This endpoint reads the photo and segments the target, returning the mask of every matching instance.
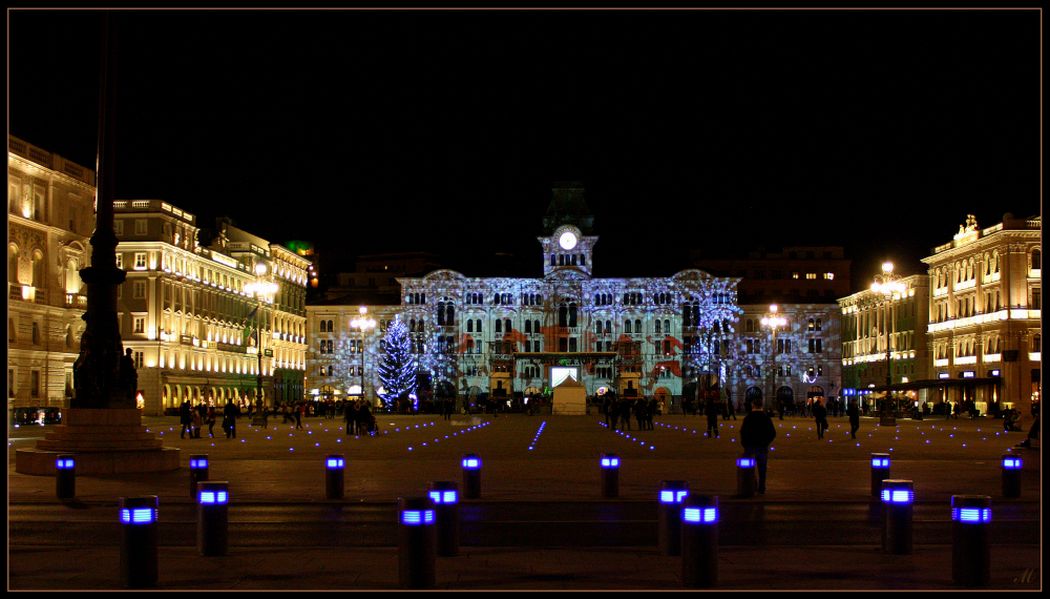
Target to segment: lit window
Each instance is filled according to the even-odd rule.
[[[834,273],[830,272],[826,272],[828,273],[824,273],[824,278],[827,280],[833,280],[834,278]]]
[[[146,253],[142,252],[137,252],[139,253],[135,253],[135,264],[134,266],[135,270],[144,270],[146,267]]]
[[[816,273],[806,273],[806,279],[809,280],[815,280],[816,278]]]
[[[145,319],[140,317],[134,319],[134,333],[140,333],[138,334],[144,333],[144,323]]]
[[[792,272],[792,278],[797,280],[798,278],[799,280],[799,273],[797,272]]]
[[[123,269],[123,256],[121,253],[117,253],[116,256],[116,267],[119,269]]]
[[[135,219],[135,235],[145,235],[147,232],[147,221],[143,219]]]

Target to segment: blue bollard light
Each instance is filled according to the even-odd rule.
[[[457,483],[449,481],[433,481],[428,486],[427,495],[435,505],[437,544],[437,555],[445,557],[458,555],[459,548],[460,524],[458,488]]]
[[[158,512],[158,496],[145,496],[143,497],[122,497],[119,501],[119,518],[121,526],[120,565],[120,576],[123,586],[127,588],[144,588],[156,586],[158,575],[157,526]]]
[[[56,469],[56,497],[60,499],[71,499],[75,498],[76,475],[75,464],[75,459],[73,455],[59,455],[56,459],[55,465]]]
[[[686,481],[675,480],[669,481],[661,481],[661,488],[659,493],[658,516],[658,541],[663,555],[676,556],[681,554],[681,506],[689,494],[689,487]]]
[[[881,496],[883,508],[883,552],[894,554],[912,554],[912,522],[914,495],[913,484],[911,480],[887,479],[882,482],[882,489]]]
[[[435,573],[436,534],[434,505],[429,497],[398,498],[399,582],[401,587],[408,589],[424,589],[434,587],[436,578]]]
[[[990,525],[992,518],[991,497],[976,495],[956,495],[951,498],[953,537],[953,581],[957,584],[976,587],[988,585],[990,578]]]
[[[618,497],[618,477],[620,465],[620,458],[615,454],[602,454],[600,459],[601,485],[602,497],[607,498],[614,498]]]
[[[871,453],[871,497],[880,497],[882,486],[882,481],[890,477],[890,454],[886,453]]]
[[[1023,468],[1023,461],[1020,457],[1010,454],[1004,454],[1001,459],[1002,475],[1002,496],[1009,498],[1017,498],[1021,496],[1021,475]]]
[[[201,556],[220,556],[227,554],[228,542],[228,508],[229,500],[228,481],[203,481],[198,484],[198,548]]]
[[[690,588],[707,588],[716,586],[718,577],[718,527],[719,515],[718,500],[717,496],[695,495],[688,495],[680,511],[681,525],[681,548],[683,585]]]
[[[471,453],[464,455],[462,459],[463,485],[463,497],[466,499],[478,499],[481,495],[481,473],[482,461],[479,456]]]
[[[325,477],[326,499],[342,499],[344,495],[345,459],[343,455],[328,455],[325,459]]]
[[[756,460],[752,457],[741,457],[736,460],[737,470],[737,496],[743,498],[748,498],[754,496],[757,487],[756,468]]]
[[[190,479],[190,496],[193,497],[197,494],[197,484],[203,481],[207,481],[209,477],[209,464],[208,455],[191,455],[189,463]]]

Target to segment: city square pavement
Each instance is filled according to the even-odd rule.
[[[160,520],[184,523],[161,531],[158,589],[398,589],[397,538],[392,526],[364,528],[360,539],[339,539],[324,533],[322,510],[333,508],[363,515],[372,506],[385,517],[398,497],[421,496],[429,481],[462,481],[461,457],[473,452],[482,458],[482,500],[464,500],[462,514],[503,514],[506,539],[465,535],[459,556],[437,558],[436,589],[487,590],[540,589],[682,589],[681,558],[663,555],[655,544],[655,501],[662,480],[687,480],[692,493],[718,496],[723,508],[718,589],[953,589],[949,501],[956,494],[989,495],[993,502],[991,589],[1036,590],[1041,588],[1040,450],[1013,449],[1025,433],[1004,433],[999,420],[898,419],[896,427],[879,427],[876,419],[863,418],[856,441],[851,439],[846,418],[833,418],[824,440],[818,440],[812,418],[774,419],[778,434],[770,455],[767,493],[762,496],[735,499],[741,418],[720,422],[719,438],[705,438],[706,418],[680,415],[657,417],[654,431],[610,431],[601,416],[455,415],[449,422],[437,415],[377,416],[380,432],[374,437],[346,436],[341,421],[310,416],[299,430],[272,417],[266,430],[239,420],[236,439],[226,439],[216,423],[216,438],[181,439],[177,417],[145,417],[142,423],[180,452],[181,470],[166,473],[77,477],[75,501],[56,500],[54,479],[14,473],[14,449],[32,446],[44,427],[9,429],[9,590],[119,588],[116,504],[118,497],[158,495]],[[915,481],[915,548],[911,556],[882,553],[880,521],[871,511],[869,456],[875,451],[892,454],[891,477]],[[187,464],[194,454],[208,454],[211,479],[230,482],[230,550],[224,557],[201,557],[196,549]],[[323,457],[337,453],[347,457],[344,499],[325,500]],[[1000,457],[1011,450],[1024,458],[1021,498],[1002,498]],[[599,457],[612,452],[621,458],[618,499],[602,499]],[[624,536],[615,542],[584,519],[603,510],[626,515]],[[740,514],[762,521],[761,538],[751,538]],[[67,559],[71,549],[84,559]],[[535,533],[519,543],[523,530]],[[847,522],[858,515],[868,523]]]

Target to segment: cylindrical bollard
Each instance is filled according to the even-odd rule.
[[[344,455],[328,455],[325,459],[325,479],[326,499],[342,499],[344,495],[344,482],[345,460]]]
[[[158,509],[158,496],[145,496],[143,497],[121,497],[119,504],[119,515],[122,529],[120,551],[120,579],[125,588],[144,588],[156,586],[158,575],[157,525]]]
[[[436,535],[434,506],[429,497],[398,498],[399,580],[401,588],[418,589],[433,588],[436,579],[435,568]]]
[[[691,588],[704,588],[717,586],[718,573],[718,521],[719,517],[718,498],[714,496],[691,495],[686,498],[681,511],[681,549],[683,586]]]
[[[445,557],[458,555],[459,551],[460,525],[458,487],[457,483],[449,481],[433,481],[428,485],[427,494],[434,504],[436,520],[437,555]]]
[[[990,579],[990,546],[989,531],[991,519],[991,497],[975,495],[956,495],[951,498],[953,529],[953,581],[957,584],[968,586],[987,586]]]
[[[1004,454],[1001,461],[1002,467],[1002,496],[1009,498],[1016,498],[1021,496],[1021,474],[1023,466],[1023,462],[1020,457],[1009,454]]]
[[[737,468],[737,497],[746,498],[754,496],[757,484],[756,471],[756,460],[752,457],[741,457],[736,460]]]
[[[883,526],[883,551],[892,554],[912,554],[912,522],[914,494],[913,482],[909,480],[887,479],[882,482]]]
[[[620,459],[616,454],[602,454],[600,461],[601,479],[601,489],[602,497],[607,498],[614,498],[618,497],[618,487]]]
[[[689,492],[688,482],[679,480],[667,481],[661,481],[661,487],[658,508],[658,542],[663,555],[676,556],[681,554],[681,506]]]
[[[203,481],[198,484],[198,515],[197,542],[199,551],[202,556],[219,556],[226,555],[228,544],[228,504],[229,500],[228,481]]]
[[[478,499],[481,495],[481,469],[482,461],[476,454],[465,454],[462,460],[463,482],[463,497],[469,499]]]
[[[190,497],[196,497],[198,488],[197,489],[198,482],[207,481],[209,477],[209,466],[208,455],[191,455],[189,463],[190,467]]]
[[[886,453],[871,453],[871,497],[879,497],[882,489],[882,481],[890,477],[890,454]]]
[[[56,497],[60,499],[71,499],[75,498],[76,473],[75,472],[75,459],[73,455],[59,455],[56,459]]]

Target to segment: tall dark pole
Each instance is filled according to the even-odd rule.
[[[119,384],[119,364],[123,349],[117,318],[117,287],[125,281],[126,273],[115,265],[116,236],[114,230],[115,135],[117,94],[115,73],[117,59],[116,26],[109,12],[103,14],[100,80],[98,145],[96,171],[96,228],[90,240],[92,247],[91,265],[79,272],[87,288],[87,309],[82,318],[86,321],[86,329],[81,339],[80,354],[74,366],[75,396],[71,403],[72,408],[134,408],[134,399]]]

